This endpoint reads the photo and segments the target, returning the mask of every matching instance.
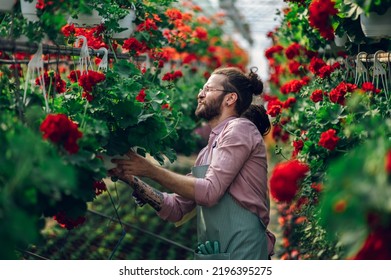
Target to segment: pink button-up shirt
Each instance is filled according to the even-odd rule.
[[[239,118],[231,117],[218,124],[211,132],[209,138],[208,144],[199,154],[196,161],[195,166],[210,164],[205,177],[196,179],[195,188],[195,201],[184,198],[176,194],[163,193],[164,197],[164,202],[162,208],[158,213],[161,218],[175,222],[179,220],[198,205],[209,207],[217,204],[227,190],[232,196],[241,206],[258,215],[267,227],[270,219],[269,214],[269,193],[267,185],[267,167],[266,150],[263,138],[253,123],[249,120],[245,118]]]

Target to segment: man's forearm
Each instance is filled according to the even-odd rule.
[[[131,180],[126,181],[134,190],[134,195],[152,206],[156,211],[160,211],[162,207],[164,198],[162,193],[144,182],[136,177],[135,177]]]
[[[159,166],[154,166],[150,171],[148,177],[150,178],[171,191],[191,200],[195,200],[195,184],[196,178],[175,173]]]

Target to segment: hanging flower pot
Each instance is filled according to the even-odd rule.
[[[344,47],[346,42],[347,42],[347,35],[346,33],[342,36],[335,35],[334,41],[336,46],[339,47]]]
[[[102,18],[99,14],[97,10],[93,9],[92,12],[92,14],[81,14],[77,15],[77,18],[73,18],[71,15],[68,19],[68,24],[73,24],[77,27],[92,27],[97,26],[102,23]]]
[[[20,3],[21,7],[21,11],[24,18],[29,22],[35,22],[39,20],[37,13],[36,4],[37,6],[37,0],[33,0],[32,2],[28,2],[27,0],[21,0]]]
[[[121,28],[125,28],[125,30],[118,32],[114,33],[113,35],[113,39],[126,39],[130,37],[133,33],[135,29],[135,26],[134,21],[136,18],[135,10],[128,10],[128,14],[123,18],[118,21],[119,27]]]
[[[12,10],[14,6],[16,1],[14,0],[0,0],[0,11],[10,11]]]
[[[380,15],[374,12],[369,13],[368,17],[365,13],[360,14],[360,21],[363,32],[366,37],[375,38],[391,38],[391,8],[387,8],[389,9],[382,15]]]

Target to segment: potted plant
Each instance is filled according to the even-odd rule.
[[[391,36],[391,0],[385,0],[381,1],[375,0],[366,1],[362,0],[341,0],[336,2],[342,3],[342,7],[347,16],[353,19],[360,18],[360,24],[365,36],[369,38],[375,38],[377,39]]]

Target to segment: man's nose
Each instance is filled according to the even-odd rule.
[[[201,89],[199,92],[198,97],[197,95],[198,99],[201,99],[205,97],[205,90]]]

